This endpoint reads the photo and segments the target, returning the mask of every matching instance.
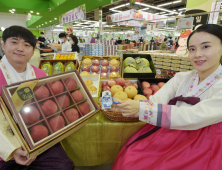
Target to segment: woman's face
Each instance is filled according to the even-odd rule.
[[[188,50],[189,50],[189,54],[188,56],[191,63],[196,70],[200,72],[208,72],[206,71],[212,72],[216,70],[218,68],[220,59],[222,55],[222,45],[221,40],[217,37],[211,34],[204,32],[200,32],[198,33],[194,33],[192,37],[190,38]]]

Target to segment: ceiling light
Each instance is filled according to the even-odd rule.
[[[53,18],[56,20],[57,20],[57,18]]]
[[[180,11],[183,10],[186,10],[186,8],[177,9]]]
[[[109,9],[114,12],[118,12],[118,13],[123,11],[113,10],[115,9]]]
[[[156,7],[151,5],[143,4],[145,3],[135,2],[135,4],[148,7],[155,9],[156,9],[168,12],[172,12],[173,11],[169,10],[162,8]],[[175,12],[173,12],[177,14],[179,13]]]
[[[39,13],[35,13],[38,15],[39,15]]]
[[[12,12],[12,10],[9,10],[9,12]]]
[[[175,11],[177,10],[172,10]]]
[[[42,25],[44,25],[43,23]]]
[[[30,11],[30,13],[33,13],[33,11]]]
[[[52,20],[48,21],[51,22],[51,21]]]
[[[145,8],[143,9],[139,9],[142,10],[148,10],[150,8]]]
[[[15,9],[12,9],[12,11],[15,11]]]
[[[130,5],[130,3],[126,3],[126,4],[121,5],[111,8],[110,10],[119,8]]]
[[[13,11],[10,13],[15,13]]]
[[[44,23],[47,24],[47,22]]]
[[[159,14],[165,14],[167,12],[162,12]]]

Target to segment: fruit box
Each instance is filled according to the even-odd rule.
[[[77,71],[79,67],[79,63],[78,60],[56,60],[50,59],[52,60],[45,59],[44,60],[40,60],[39,67],[39,68],[43,70],[42,65],[43,63],[48,62],[52,65],[52,74],[54,74],[53,71],[54,73],[54,69],[55,63],[60,62],[64,65],[63,73],[65,71],[66,67],[66,66],[69,62],[73,62],[75,66],[75,68]],[[49,74],[46,72],[49,76],[51,74]]]
[[[93,82],[92,86],[95,86],[97,88],[96,92],[91,92],[89,91],[91,94],[95,102],[98,103],[100,95],[99,90],[100,92],[100,75],[96,74],[98,75],[83,76],[81,76],[84,82],[87,80],[92,80]]]
[[[156,84],[156,85],[160,82],[168,83],[167,82],[171,79],[167,78],[140,78],[139,81],[141,88],[142,89],[142,82],[144,81],[148,81],[146,82],[150,83],[150,85]],[[141,90],[143,92],[140,94],[144,95],[143,90]]]
[[[154,65],[150,54],[123,54],[122,70],[122,77],[125,78],[155,78],[156,74],[156,70]],[[124,73],[124,60],[128,57],[136,58],[138,57],[142,58],[146,58],[150,63],[150,68],[152,71],[152,73]]]
[[[53,59],[56,59],[56,55],[58,54],[63,55],[71,55],[75,54],[75,58],[74,59],[77,60],[78,60],[78,53],[76,52],[57,52],[59,53],[54,53],[54,55]],[[72,60],[73,60],[73,59],[72,59]]]
[[[83,60],[87,58],[91,59],[92,61],[97,60],[99,60],[99,70],[98,74],[102,73],[101,72],[101,69],[104,67],[100,64],[102,64],[102,60],[108,60],[110,63],[110,60],[115,59],[118,61],[119,61],[119,66],[116,66],[116,67],[118,70],[119,77],[121,77],[122,71],[122,60],[119,56],[107,57],[91,56],[83,56],[80,62],[80,65],[78,71],[79,69],[80,75],[82,75],[81,73],[83,72],[82,68],[84,67]],[[114,76],[115,77],[110,77],[110,71],[111,67],[112,66],[108,65],[108,71],[107,76],[109,77],[103,77],[101,74],[100,78],[102,79],[106,78],[104,79],[108,78],[112,79],[113,78],[118,78],[116,74],[112,76]],[[89,70],[89,74],[92,74],[93,72],[91,70],[93,66],[91,65],[90,64],[88,68]]]
[[[93,99],[79,74],[77,70],[67,72],[36,79],[32,79],[32,81],[26,81],[2,86],[2,96],[1,105],[4,112],[5,117],[9,120],[10,125],[14,133],[25,150],[29,153],[28,157],[37,156],[74,132],[85,125],[90,118],[94,117],[99,110],[99,108]],[[27,84],[28,83],[37,82],[36,88],[38,86],[43,86],[48,90],[50,96],[43,99],[39,99],[36,93],[29,104],[21,105],[22,109],[18,108],[18,100],[15,100],[16,104],[15,106],[11,98],[14,93],[18,96],[19,101],[23,100],[21,96],[27,92],[27,88],[31,89]],[[68,88],[65,82],[66,78],[73,78],[76,82],[76,86],[72,89]],[[49,83],[57,82],[56,81],[63,85],[63,92],[55,94],[55,89],[56,87]],[[78,99],[72,93],[77,91],[81,93],[83,97]],[[70,109],[75,110],[75,114],[71,115],[66,111]],[[65,99],[61,96],[66,96],[68,100],[62,100]],[[51,112],[54,104],[54,112]],[[50,104],[45,102],[51,100]],[[32,120],[38,115],[35,121]],[[48,112],[47,113],[46,108],[49,108]],[[37,136],[36,133],[39,131],[40,132]],[[46,92],[42,92],[40,96]],[[18,92],[17,90],[18,86],[19,87]],[[88,103],[87,106],[84,104]],[[23,88],[20,88],[22,86],[23,84]],[[86,107],[88,109],[86,112]],[[26,115],[29,114],[29,117]],[[19,112],[16,110],[20,110]]]
[[[138,87],[138,88],[137,91],[138,89],[138,94],[143,94],[143,92],[141,91],[143,91],[140,83],[138,79],[136,78],[128,78],[130,79],[126,79],[128,80],[132,83],[137,83]],[[103,92],[102,84],[103,82],[107,82],[111,79],[101,79],[100,86],[100,90],[99,94],[100,92],[100,97],[102,97],[102,90]],[[115,79],[117,79],[116,77]]]

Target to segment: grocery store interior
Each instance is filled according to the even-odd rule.
[[[72,77],[77,85],[70,91],[62,92],[69,96],[67,108],[60,106],[53,113],[52,117],[40,116],[39,120],[43,118],[40,123],[32,123],[28,125],[23,120],[16,122],[16,114],[10,119],[13,133],[18,134],[19,141],[24,150],[28,152],[30,157],[43,154],[56,143],[60,143],[68,156],[75,166],[75,170],[109,170],[113,166],[113,170],[126,170],[127,168],[116,169],[117,165],[114,162],[122,146],[139,130],[146,124],[137,117],[125,117],[117,111],[110,110],[113,104],[113,97],[122,100],[147,100],[159,90],[179,72],[190,72],[196,69],[188,57],[187,39],[194,31],[203,25],[212,24],[222,26],[222,0],[90,0],[9,0],[0,2],[0,37],[4,38],[4,31],[14,26],[18,26],[26,28],[34,35],[36,42],[33,55],[29,61],[30,64],[44,71],[47,76],[39,81],[40,85],[49,88],[54,79],[66,84],[66,89],[70,90],[67,85],[65,79]],[[43,138],[35,141],[30,131],[36,124],[46,126],[50,133]],[[55,132],[51,126],[50,120],[61,114],[64,118],[64,126]],[[34,89],[36,97],[32,99],[31,103],[38,107],[39,113],[43,114],[43,98],[39,99]],[[66,113],[68,107],[74,108],[78,116],[71,123]],[[0,58],[6,55],[2,47],[5,42],[3,38],[0,45]],[[11,105],[7,98],[2,96],[3,100],[11,113]],[[55,103],[59,101],[54,90],[50,89],[49,94],[53,94]],[[107,106],[103,97],[107,95],[110,96],[109,100],[112,104]],[[26,170],[36,169],[30,163]],[[7,85],[1,94],[9,92]],[[82,95],[82,99],[76,99],[75,95]],[[84,102],[88,103],[86,107],[82,104]],[[90,110],[85,113],[87,106]],[[16,128],[17,133],[13,132]]]

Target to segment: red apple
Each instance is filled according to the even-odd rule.
[[[110,76],[106,73],[101,73],[100,76],[103,77],[108,77]]]
[[[103,86],[103,91],[108,91],[106,90],[111,91],[111,88],[109,86],[105,86],[104,88]]]
[[[132,83],[131,85],[135,87],[137,90],[138,88],[138,87],[137,83]]]
[[[62,116],[57,116],[53,118],[52,118],[48,121],[53,131],[54,132],[55,132],[61,129],[65,126],[65,122]]]
[[[93,61],[92,65],[95,66],[99,66],[100,65],[100,61],[96,59],[96,60]]]
[[[101,72],[104,73],[108,73],[109,70],[107,66],[103,66],[101,69]]]
[[[115,85],[116,85],[116,81],[113,79],[112,79],[108,81],[108,85],[111,87]]]
[[[127,86],[131,84],[131,82],[129,80],[125,79],[125,86]]]
[[[145,93],[143,94],[147,96],[148,95],[152,95],[153,93],[153,92],[150,88],[146,88],[142,91]]]
[[[103,82],[102,84],[102,88],[106,86],[108,86],[108,82]]]
[[[32,138],[34,142],[37,142],[41,140],[42,139],[43,139],[48,136],[48,130],[45,126],[41,125],[36,125],[32,127],[31,126],[30,133]]]
[[[168,73],[169,76],[171,73],[171,71],[166,72]]]
[[[23,119],[23,121],[27,124],[31,124],[35,123],[39,120],[40,116],[40,114],[38,110],[35,106],[30,105],[30,106],[23,107],[21,110],[21,115]]]
[[[119,85],[123,87],[125,84],[125,80],[122,78],[118,78],[116,81],[117,85]]]
[[[98,73],[100,70],[101,69],[97,66],[92,66],[91,69],[92,72],[94,72]]]
[[[142,88],[144,89],[151,86],[150,85],[148,82],[144,81],[142,83]]]
[[[90,72],[90,67],[88,66],[83,66],[82,69],[82,71],[85,71]]]
[[[110,72],[118,72],[119,70],[116,66],[112,66],[110,70]]]
[[[102,66],[109,66],[109,61],[107,60],[103,60],[102,62]]]

